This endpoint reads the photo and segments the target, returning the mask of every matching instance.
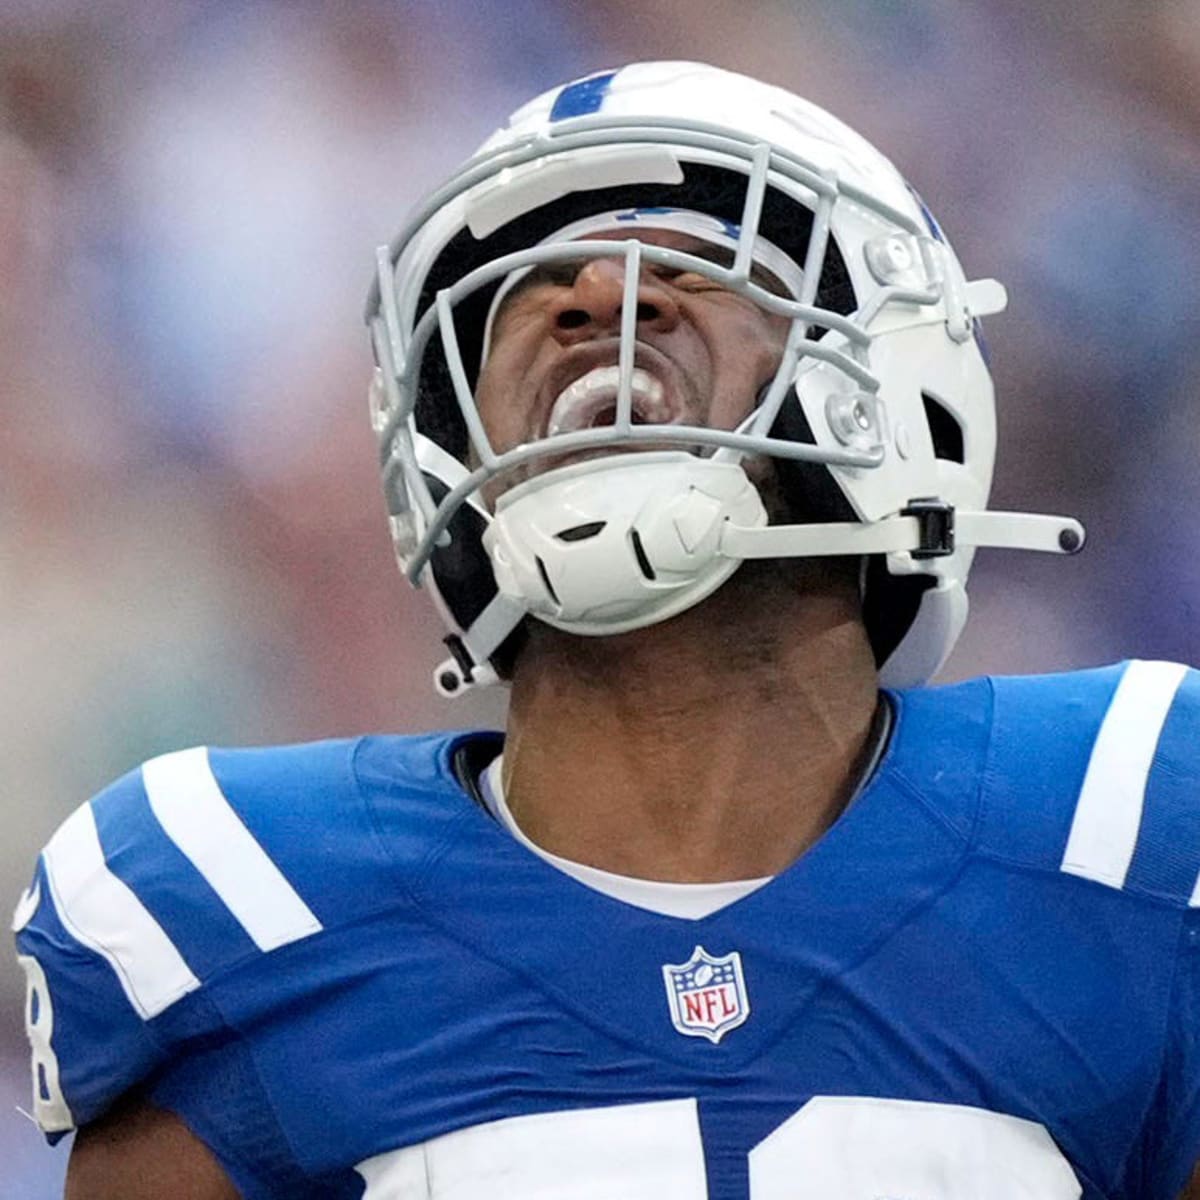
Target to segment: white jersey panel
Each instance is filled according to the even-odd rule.
[[[831,1200],[835,1197],[880,1200],[917,1197],[928,1200],[1079,1200],[1082,1190],[1073,1170],[1042,1125],[1006,1114],[973,1107],[864,1096],[817,1096],[750,1152],[750,1200]]]
[[[685,1099],[543,1113],[510,1118],[448,1133],[427,1143],[376,1156],[356,1168],[366,1181],[365,1200],[535,1200],[706,1200],[708,1192],[696,1100]]]

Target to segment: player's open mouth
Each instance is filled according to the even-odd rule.
[[[619,384],[619,368],[615,365],[594,367],[564,388],[555,401],[550,413],[546,430],[546,436],[615,424]],[[631,382],[632,402],[631,419],[633,424],[665,424],[673,421],[672,407],[667,403],[663,383],[649,372],[641,368],[633,368]]]

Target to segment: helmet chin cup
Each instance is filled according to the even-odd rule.
[[[524,605],[528,612],[555,627],[582,635],[609,635],[648,626],[681,612],[712,592],[732,574],[740,562],[720,554],[721,533],[728,522],[741,527],[762,527],[768,520],[760,495],[739,464],[702,459],[683,451],[629,453],[603,457],[551,470],[504,493],[483,539],[501,594]]]

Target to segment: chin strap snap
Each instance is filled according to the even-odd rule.
[[[439,664],[434,672],[435,689],[444,697],[460,696],[472,688],[494,685],[500,679],[488,661],[526,615],[527,607],[523,602],[499,592],[463,634],[453,634],[444,639],[452,656]]]

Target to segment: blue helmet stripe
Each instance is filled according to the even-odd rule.
[[[586,78],[564,86],[556,98],[549,117],[552,122],[597,112],[601,107],[605,96],[617,72],[614,70]]]
[[[921,196],[913,186],[906,181],[905,185],[919,208],[932,236],[939,241],[945,243],[946,239],[940,226]]]

